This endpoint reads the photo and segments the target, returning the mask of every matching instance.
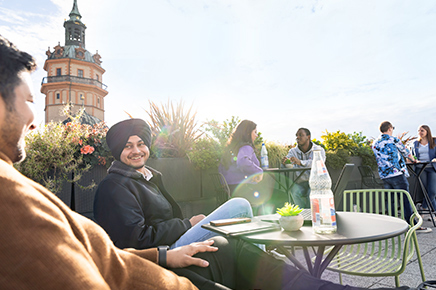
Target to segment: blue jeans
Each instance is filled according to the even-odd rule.
[[[292,187],[291,194],[295,204],[296,204],[301,208],[310,208],[310,189],[308,180],[300,183],[295,183]]]
[[[209,223],[210,221],[222,219],[241,217],[253,217],[252,209],[250,203],[246,199],[242,198],[232,198],[223,204],[202,220],[183,234],[172,246],[171,244],[171,249],[182,246],[192,244],[190,243],[204,241],[218,235],[217,233],[207,230],[202,228],[201,225]]]
[[[434,168],[430,165],[428,165],[424,170],[420,176],[423,183],[427,191],[430,200],[434,209],[436,210],[436,172]],[[422,205],[423,208],[427,209],[428,205],[426,199],[424,198]],[[417,169],[418,171],[418,167],[417,165]]]
[[[384,184],[384,189],[401,189],[406,191],[409,192],[409,184],[404,174],[398,176],[382,179],[382,180]],[[404,198],[403,200],[404,212],[405,218],[408,223],[410,223],[410,218],[412,215],[412,209],[408,199]]]

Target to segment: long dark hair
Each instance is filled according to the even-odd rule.
[[[224,167],[228,169],[232,161],[233,157],[237,156],[239,148],[245,145],[251,145],[254,149],[253,139],[252,141],[251,135],[252,131],[256,129],[257,125],[253,122],[249,120],[242,120],[237,126],[230,137],[225,147],[221,162]]]
[[[432,136],[430,127],[427,125],[421,125],[420,128],[424,128],[422,129],[426,130],[427,134],[428,144],[429,144],[429,148],[433,149],[435,146],[435,142]],[[420,139],[417,141],[421,141],[421,137]]]

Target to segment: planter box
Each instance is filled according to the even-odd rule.
[[[94,188],[86,190],[83,189],[76,184],[74,184],[74,191],[75,201],[73,210],[91,219],[94,219],[93,210],[93,206],[95,194],[98,184],[106,177],[107,173],[107,168],[104,166],[96,166],[81,177],[80,184],[86,186],[93,182],[97,185]]]
[[[71,208],[72,194],[73,187],[71,183],[67,182],[66,180],[62,180],[62,183],[61,188],[58,193],[53,192],[56,196],[64,202],[67,206]],[[39,181],[35,180],[37,182],[43,186],[45,186],[44,182],[40,180]],[[49,171],[48,175],[53,177],[53,171]],[[72,173],[68,174],[68,179],[72,179]]]
[[[158,159],[150,159],[147,161],[147,165],[159,171],[163,174],[163,182],[167,190],[179,204],[185,217],[189,217],[201,213],[208,214],[216,208],[216,203],[215,190],[209,173],[217,172],[217,169],[201,170],[196,170],[191,162],[186,158],[160,158]]]
[[[150,159],[147,161],[147,165],[159,171],[163,174],[163,182],[167,190],[173,197],[177,201],[182,201],[195,200],[202,197],[201,182],[201,175],[200,171],[195,170],[193,166],[187,158],[160,158],[158,159]]]

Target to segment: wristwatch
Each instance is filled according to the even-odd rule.
[[[166,268],[167,266],[167,251],[169,250],[169,246],[165,245],[166,246],[159,246],[157,247],[158,251],[158,264],[163,267]]]

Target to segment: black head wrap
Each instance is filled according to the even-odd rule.
[[[120,156],[128,140],[131,136],[136,135],[141,138],[147,147],[150,148],[151,144],[151,129],[145,121],[141,119],[127,119],[129,120],[122,121],[112,126],[107,133],[106,138],[107,143],[111,151],[113,156],[116,160],[120,160]]]

